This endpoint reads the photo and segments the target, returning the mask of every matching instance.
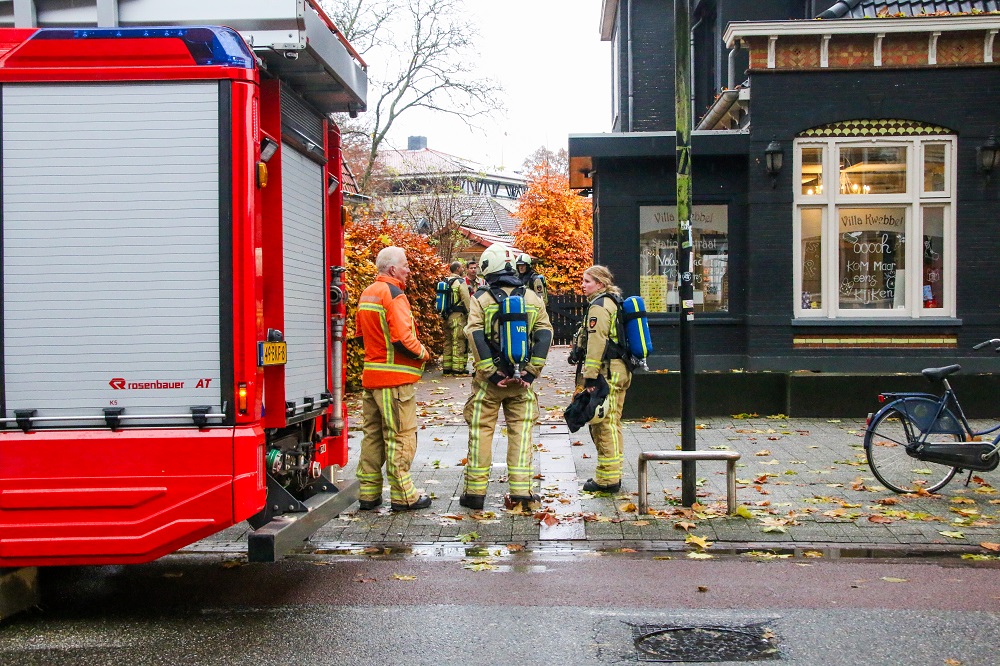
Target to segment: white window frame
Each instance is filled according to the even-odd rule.
[[[794,141],[794,155],[793,276],[793,311],[796,319],[909,319],[954,317],[956,312],[956,234],[955,221],[956,197],[955,152],[958,144],[954,135],[921,136],[801,138]],[[905,304],[902,308],[882,309],[841,309],[839,294],[839,227],[838,208],[890,207],[906,209],[905,235],[907,239],[905,285]],[[906,192],[899,194],[840,194],[839,148],[881,146],[906,146],[907,171]],[[944,259],[943,266],[945,286],[941,308],[924,308],[922,298],[922,261],[924,208],[943,208]],[[802,307],[802,210],[822,209],[822,302],[819,308]],[[924,148],[930,144],[945,145],[945,186],[943,192],[924,192]],[[804,148],[822,149],[823,190],[820,194],[807,195],[802,193],[802,153]]]
[[[952,173],[953,152],[954,148],[949,149],[946,142],[931,140],[921,141],[920,170],[919,184],[921,195],[923,200],[940,199],[947,199],[954,189]],[[943,192],[924,192],[924,174],[923,170],[924,166],[924,151],[928,145],[939,145],[946,144],[945,155],[945,164],[944,168],[945,186]]]

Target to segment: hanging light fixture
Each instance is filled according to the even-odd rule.
[[[776,187],[776,179],[782,168],[783,164],[783,150],[780,143],[773,139],[765,149],[765,168],[767,173],[772,179],[772,188]]]
[[[996,139],[995,135],[991,134],[983,145],[977,149],[978,166],[980,171],[988,176],[998,164],[1000,161],[1000,144]]]

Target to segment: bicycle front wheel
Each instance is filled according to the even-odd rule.
[[[920,437],[920,430],[908,415],[896,409],[888,409],[869,425],[864,441],[864,447],[869,466],[876,478],[887,488],[898,493],[910,493],[922,488],[928,492],[933,492],[945,486],[957,472],[956,468],[917,459],[907,454],[906,443]],[[957,434],[928,434],[926,441],[962,441]]]

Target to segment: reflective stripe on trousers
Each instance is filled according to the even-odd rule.
[[[621,417],[626,391],[632,378],[626,373],[612,372],[609,378],[610,397],[614,405],[612,412],[604,420],[588,426],[598,454],[594,481],[601,485],[611,485],[618,482],[621,478],[624,458],[623,449]]]
[[[468,461],[465,470],[464,492],[475,495],[486,495],[490,469],[492,465],[492,443],[500,408],[503,408],[507,423],[508,442],[507,451],[508,482],[511,495],[530,496],[533,471],[534,448],[532,441],[533,427],[538,415],[537,398],[532,389],[498,387],[488,382],[477,380],[473,382],[473,391],[465,405],[464,414],[469,430]]]
[[[460,313],[451,313],[446,322],[446,333],[447,337],[442,358],[442,367],[444,371],[453,371],[465,373],[468,359],[468,344],[464,329],[467,321],[467,315]]]
[[[360,484],[359,499],[370,500],[381,497],[383,486],[382,468],[385,464],[392,502],[409,504],[419,499],[409,472],[416,450],[417,438],[416,389],[414,384],[407,384],[399,387],[365,390],[362,399],[363,421],[363,436],[356,474]]]

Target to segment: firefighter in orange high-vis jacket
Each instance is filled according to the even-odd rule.
[[[416,451],[417,437],[416,396],[415,384],[420,378],[431,353],[417,338],[410,306],[404,290],[410,272],[404,248],[390,246],[381,250],[376,258],[377,280],[360,295],[355,329],[363,339],[365,353],[362,379],[363,393],[363,436],[356,474],[360,484],[359,499],[361,510],[371,510],[381,505],[383,484],[382,469],[384,464],[390,487],[391,507],[394,512],[427,508],[432,504],[429,496],[417,494],[409,470]]]

